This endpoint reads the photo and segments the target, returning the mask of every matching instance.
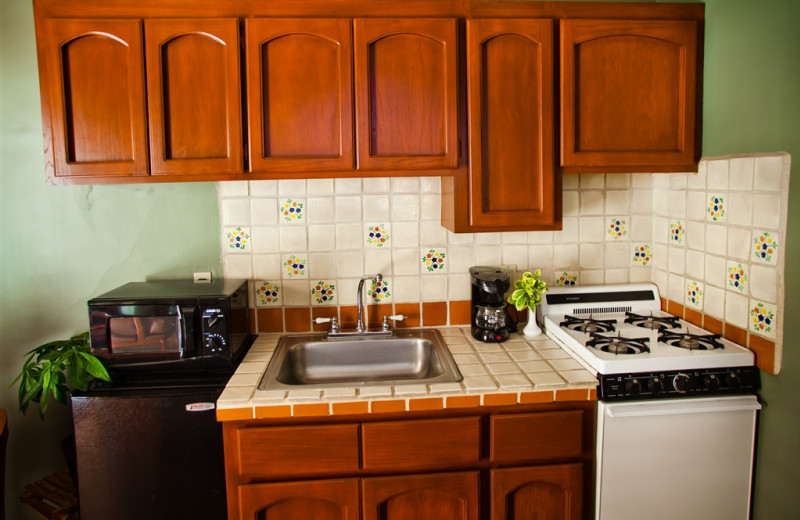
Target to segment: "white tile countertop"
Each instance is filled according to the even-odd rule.
[[[304,417],[315,416],[376,413],[541,403],[559,401],[596,400],[597,379],[544,334],[535,338],[527,338],[516,332],[505,342],[497,344],[480,342],[472,338],[467,327],[438,327],[464,378],[461,382],[453,383],[370,386],[263,391],[258,389],[259,382],[271,358],[281,334],[260,334],[217,401],[217,417],[219,421],[300,416]]]

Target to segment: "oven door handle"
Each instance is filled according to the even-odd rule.
[[[622,405],[606,405],[605,414],[609,417],[613,418],[636,417],[698,413],[741,411],[756,411],[762,408],[756,397],[748,397],[731,400],[694,401],[690,400],[674,402],[646,403],[638,403],[634,406]]]

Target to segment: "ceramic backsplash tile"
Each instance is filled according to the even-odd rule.
[[[305,307],[322,310],[355,304],[355,291],[361,275],[382,272],[385,281],[369,289],[369,302],[415,310],[425,324],[423,308],[447,325],[465,318],[442,302],[466,302],[470,297],[468,267],[475,265],[515,265],[518,272],[540,268],[547,284],[563,286],[651,281],[657,283],[663,297],[691,311],[722,321],[778,346],[774,366],[779,367],[782,338],[783,278],[790,157],[784,153],[704,158],[695,174],[595,174],[563,176],[563,218],[561,231],[452,234],[440,225],[440,180],[436,177],[319,179],[219,183],[224,276],[250,278],[254,285],[252,306],[258,309]]]

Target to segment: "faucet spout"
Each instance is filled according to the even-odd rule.
[[[377,282],[382,282],[382,274],[379,273],[374,275],[367,275],[361,278],[358,285],[356,303],[357,301],[357,314],[356,333],[363,333],[367,331],[367,327],[364,318],[364,308],[362,300],[362,295],[364,282],[374,280]]]

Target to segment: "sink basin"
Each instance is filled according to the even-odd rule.
[[[291,334],[282,336],[259,385],[259,390],[294,389],[313,386],[318,387],[417,384],[461,381],[462,377],[440,333],[434,329],[403,329],[394,331],[393,336],[365,336],[330,338],[325,333]]]

